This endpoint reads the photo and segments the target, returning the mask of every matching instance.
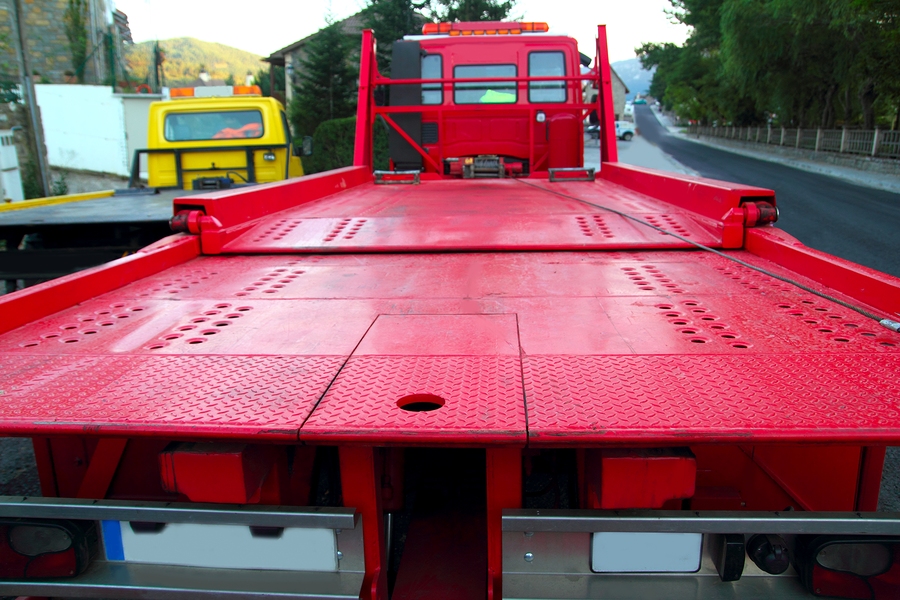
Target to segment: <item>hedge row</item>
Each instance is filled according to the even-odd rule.
[[[356,121],[356,117],[350,117],[322,122],[316,129],[313,135],[313,155],[303,158],[304,169],[307,174],[316,173],[352,165],[353,161]],[[374,159],[375,169],[384,170],[388,169],[389,159],[387,125],[379,118],[376,122],[374,128]]]

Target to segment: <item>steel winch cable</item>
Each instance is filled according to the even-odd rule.
[[[746,262],[740,259],[650,223],[627,213],[568,194],[530,183],[521,179],[514,179],[520,183],[571,200],[618,215],[664,234],[669,235],[705,251],[719,256],[762,274],[794,286],[814,295],[838,304],[878,323],[889,330],[900,333],[900,322],[878,316],[862,307],[845,301],[810,287],[800,282]]]

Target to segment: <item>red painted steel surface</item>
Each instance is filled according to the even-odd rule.
[[[586,466],[589,507],[608,510],[617,509],[661,509],[669,501],[687,499],[694,497],[697,471],[697,459],[689,452],[670,449],[640,449],[636,450],[606,449],[602,450],[587,450],[586,455]]]
[[[425,182],[419,186],[361,186],[265,218],[232,245],[243,244],[247,255],[201,256],[185,262],[181,249],[168,258],[172,266],[162,271],[160,251],[132,259],[137,271],[120,274],[116,265],[4,299],[0,304],[19,306],[24,295],[51,294],[55,286],[85,286],[99,276],[107,291],[60,311],[66,300],[28,306],[30,322],[0,336],[0,432],[21,435],[72,434],[299,440],[321,443],[487,445],[655,444],[691,441],[864,441],[881,445],[900,440],[900,384],[889,375],[900,368],[900,337],[847,309],[712,254],[696,250],[658,250],[672,237],[586,209],[582,204],[515,181]],[[615,207],[701,239],[715,235],[714,221],[603,181],[539,185]],[[395,238],[384,232],[366,238],[366,222],[392,219],[401,238],[427,223],[464,222],[456,231],[475,247],[492,242],[497,249],[514,250],[535,238],[573,251],[380,253],[370,251]],[[293,236],[292,220],[338,222],[350,218],[341,236],[353,234],[341,253],[274,253]],[[427,413],[406,411],[397,404],[416,394],[435,394],[444,405]],[[743,250],[732,255],[819,288],[823,286]],[[634,243],[639,251],[603,251],[591,240],[608,235]],[[518,240],[491,239],[496,228],[532,222]],[[896,280],[880,275],[884,297],[897,297]],[[424,241],[450,235],[441,224]],[[195,236],[185,236],[171,246],[188,248]],[[856,270],[858,281],[876,281],[866,271]]]
[[[713,221],[613,184],[576,182],[528,185],[511,179],[470,182],[463,187],[457,182],[430,182],[426,185],[364,186],[346,192],[330,202],[322,202],[284,211],[260,222],[223,248],[225,253],[366,252],[485,250],[691,248],[690,244],[597,208],[549,193],[545,189],[576,196],[629,213],[705,245],[719,246],[721,238]]]

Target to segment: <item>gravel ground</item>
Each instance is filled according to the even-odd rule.
[[[879,500],[879,511],[900,512],[900,447],[893,447],[888,449],[884,467]]]
[[[19,496],[40,496],[40,486],[38,478],[31,440],[26,438],[0,438],[0,495]]]

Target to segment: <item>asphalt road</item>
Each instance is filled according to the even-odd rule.
[[[647,105],[637,105],[635,109],[635,118],[641,135],[679,162],[706,177],[774,189],[780,212],[778,226],[811,247],[872,268],[900,277],[900,194],[853,185],[836,178],[803,171],[775,163],[755,159],[678,138],[672,135],[660,124]]]

